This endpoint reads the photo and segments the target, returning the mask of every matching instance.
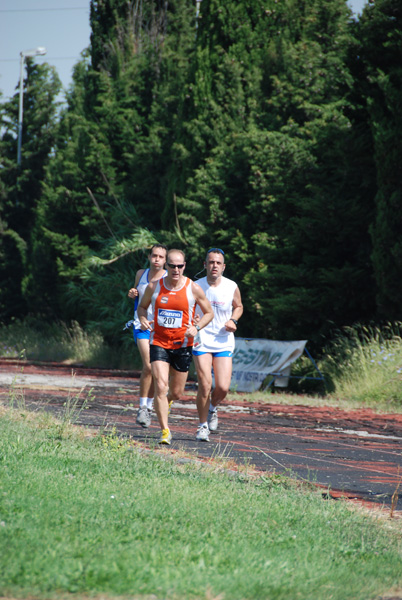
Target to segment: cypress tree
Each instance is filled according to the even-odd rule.
[[[377,189],[375,198],[376,210],[375,221],[371,230],[373,245],[372,256],[378,290],[377,301],[379,318],[390,320],[401,320],[402,274],[402,245],[401,238],[402,218],[400,208],[402,200],[402,16],[402,5],[395,0],[380,0],[374,3],[367,5],[359,21],[357,30],[359,63],[362,75],[359,79],[359,91],[365,104],[368,124],[372,135]]]

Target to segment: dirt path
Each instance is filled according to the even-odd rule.
[[[244,400],[244,394],[222,407],[219,412],[219,430],[211,436],[211,443],[196,442],[195,437],[197,418],[195,399],[196,384],[190,381],[186,388],[186,395],[179,403],[175,403],[169,419],[173,436],[172,450],[184,449],[188,454],[198,458],[220,457],[223,461],[250,464],[260,470],[288,474],[311,481],[323,487],[323,493],[329,492],[332,497],[344,496],[391,506],[392,497],[400,482],[400,497],[395,508],[402,511],[402,415],[388,414],[377,414],[368,409],[347,411],[333,408],[295,405],[287,406],[276,404],[252,404]],[[10,390],[17,397],[22,394],[26,405],[33,409],[40,407],[56,413],[62,411],[67,398],[73,399],[79,396],[83,400],[91,397],[89,408],[81,413],[79,423],[95,429],[109,425],[137,441],[154,446],[160,432],[155,416],[149,429],[144,429],[136,425],[135,418],[138,405],[138,373],[75,368],[73,377],[71,367],[56,365],[36,365],[0,360],[0,400],[8,401]]]

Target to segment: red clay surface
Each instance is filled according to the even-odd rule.
[[[211,433],[209,443],[195,441],[195,435],[198,422],[195,401],[196,383],[188,382],[184,399],[174,404],[170,417],[170,427],[173,435],[172,450],[184,450],[192,456],[204,459],[217,456],[232,463],[253,465],[257,470],[287,474],[317,484],[333,498],[343,496],[390,507],[394,503],[395,510],[402,511],[402,414],[378,414],[369,409],[347,411],[334,408],[292,405],[248,403],[245,394],[239,394],[219,410],[219,427],[217,433]],[[134,423],[138,406],[139,373],[134,372],[110,371],[50,364],[36,365],[0,359],[0,401],[8,402],[13,395],[15,404],[22,394],[26,406],[33,411],[39,408],[60,414],[67,398],[85,400],[91,396],[89,407],[80,414],[78,423],[94,429],[114,426],[119,433],[154,448],[159,435],[159,428],[154,415],[150,429],[144,429]]]

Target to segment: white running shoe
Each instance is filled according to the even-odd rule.
[[[204,425],[200,425],[197,430],[196,440],[200,441],[204,441],[208,442],[209,440],[209,430],[208,426]]]
[[[140,425],[144,428],[148,428],[150,426],[151,422],[151,413],[146,406],[144,406],[139,408],[136,419],[136,423]]]
[[[207,420],[209,429],[211,431],[216,431],[218,427],[218,422],[217,411],[209,411]]]

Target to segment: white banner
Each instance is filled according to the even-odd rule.
[[[265,378],[271,373],[281,373],[281,375],[290,376],[290,365],[303,354],[307,340],[295,341],[278,341],[263,339],[258,339],[236,338],[236,345],[233,357],[233,371],[230,389],[234,391],[249,392],[257,391],[261,386]],[[278,377],[275,381],[275,386],[285,387],[288,383],[287,378]]]

